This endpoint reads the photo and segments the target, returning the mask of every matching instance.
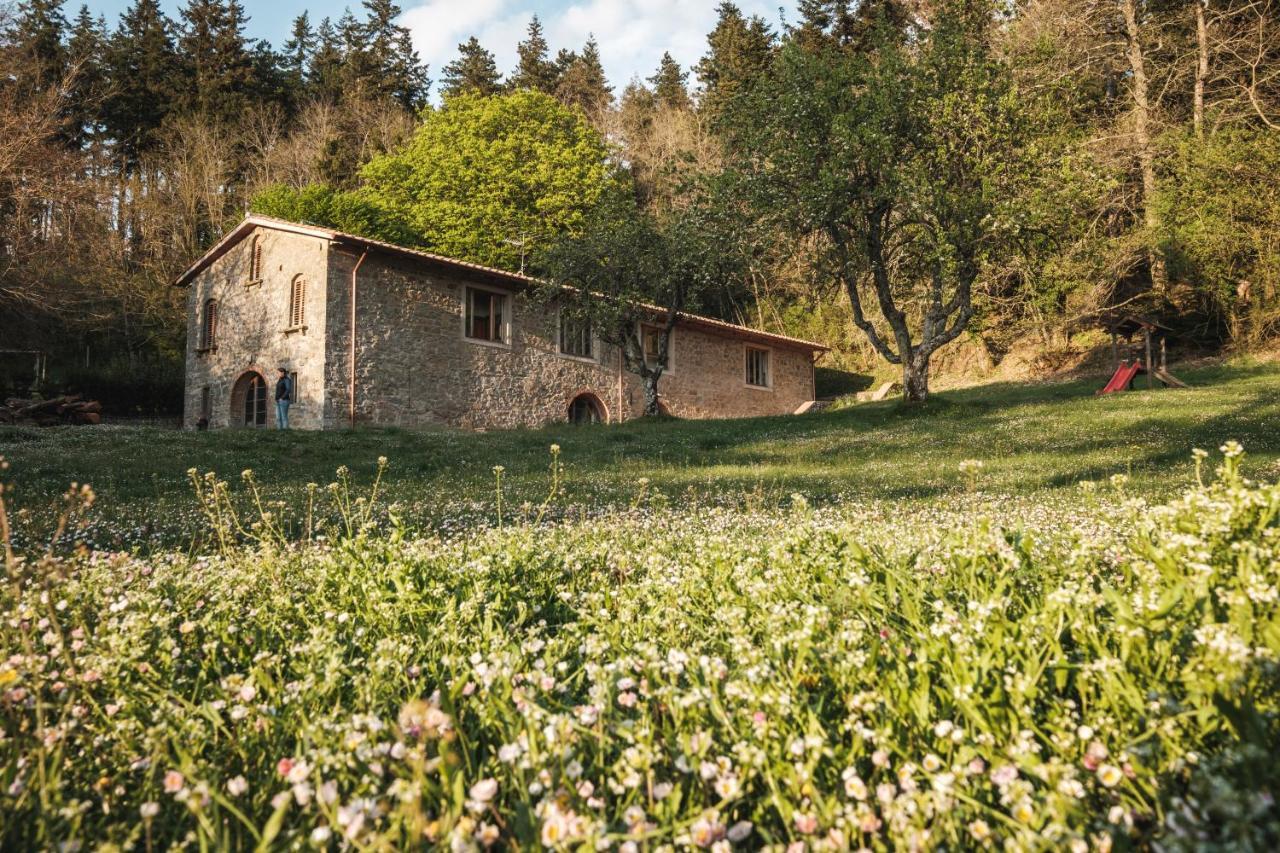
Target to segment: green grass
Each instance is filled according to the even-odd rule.
[[[335,849],[341,836],[358,849],[671,849],[732,841],[737,849],[1053,849],[1278,850],[1276,751],[1280,732],[1280,485],[1272,485],[1280,456],[1276,368],[1239,365],[1185,372],[1195,389],[1094,397],[1099,381],[980,388],[943,394],[921,409],[879,403],[809,417],[502,432],[182,433],[135,429],[5,430],[5,497],[18,531],[0,597],[0,849],[94,848]],[[84,490],[67,502],[68,534],[46,554],[41,547],[69,482],[94,483],[98,500],[80,527]],[[503,466],[501,526],[493,468]]]
[[[818,504],[836,499],[942,501],[965,491],[969,483],[956,466],[963,458],[983,460],[979,486],[990,494],[1023,495],[1074,487],[1079,481],[1128,474],[1133,488],[1153,498],[1170,495],[1188,483],[1192,447],[1214,449],[1228,437],[1241,441],[1249,453],[1248,473],[1274,477],[1280,455],[1280,368],[1264,365],[1228,365],[1185,372],[1191,390],[1156,390],[1097,397],[1098,378],[1059,384],[994,385],[937,394],[925,407],[907,407],[893,400],[809,416],[719,421],[633,422],[617,426],[545,428],[484,433],[390,430],[321,433],[225,431],[202,434],[143,428],[0,429],[0,451],[12,464],[13,503],[41,517],[71,482],[91,483],[99,496],[99,511],[121,544],[189,530],[195,509],[185,471],[194,467],[235,481],[243,469],[253,469],[266,494],[295,498],[308,482],[328,483],[338,465],[348,465],[357,483],[370,480],[379,456],[388,457],[387,494],[402,505],[409,521],[435,525],[487,515],[494,496],[492,467],[503,465],[507,504],[541,501],[545,495],[548,445],[560,444],[567,474],[563,504],[591,509],[621,506],[633,501],[645,477],[651,490],[675,500],[714,504],[747,500],[781,503],[797,491]]]

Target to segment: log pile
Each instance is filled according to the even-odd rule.
[[[7,398],[0,407],[0,424],[23,425],[27,426],[90,425],[100,424],[102,407],[98,401],[84,401],[77,395],[66,395],[43,400],[15,398]]]

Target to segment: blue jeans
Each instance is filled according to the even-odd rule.
[[[276,400],[277,428],[285,431],[289,428],[288,415],[290,405],[290,401],[286,400]]]

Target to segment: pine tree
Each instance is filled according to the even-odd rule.
[[[304,10],[293,22],[290,39],[286,41],[283,47],[283,68],[299,90],[304,88],[307,72],[316,50],[316,36],[311,27],[308,12]]]
[[[407,110],[415,110],[425,103],[429,81],[426,76],[426,69],[412,45],[408,31],[395,23],[402,10],[391,0],[363,0],[369,16],[364,28],[364,41],[361,51],[365,58],[363,72],[369,76],[359,81],[358,87],[380,96],[392,98]]]
[[[123,169],[128,171],[134,168],[142,155],[153,149],[159,137],[159,130],[173,108],[181,68],[173,43],[173,23],[162,14],[158,0],[137,0],[124,14],[108,48],[108,74],[112,87],[104,105],[104,122],[107,134],[113,141]]]
[[[368,49],[366,28],[347,7],[337,25],[337,35],[341,45],[342,57],[340,68],[340,82],[337,100],[345,98],[366,99],[375,96],[379,83],[379,69],[372,52]]]
[[[501,88],[501,81],[493,54],[483,48],[476,37],[472,36],[468,41],[459,45],[459,58],[444,67],[441,90],[444,97],[451,97],[461,94],[478,94],[486,96],[498,93]]]
[[[581,108],[590,119],[598,119],[613,101],[613,95],[603,68],[596,39],[590,36],[581,53],[577,54],[561,75],[557,86],[556,97],[567,106]]]
[[[554,94],[560,74],[556,64],[549,59],[549,46],[544,35],[542,24],[535,14],[529,24],[526,38],[517,45],[519,59],[516,71],[511,77],[508,84],[512,90],[528,89],[549,94]]]
[[[185,88],[179,103],[184,110],[201,114],[220,121],[231,122],[239,118],[250,101],[255,82],[254,61],[248,49],[243,31],[247,19],[238,0],[191,0],[181,13],[184,23],[178,46],[186,70]]]
[[[393,67],[392,80],[399,81],[391,94],[407,109],[414,111],[420,110],[427,104],[432,81],[429,75],[429,66],[423,62],[413,46],[411,34],[407,28],[399,28],[395,63]]]
[[[904,0],[863,0],[852,9],[846,0],[837,3],[833,27],[834,35],[839,44],[858,50],[866,50],[872,47],[877,37],[877,30],[894,33],[899,40],[904,40],[912,21],[911,14]]]
[[[72,147],[80,149],[92,144],[100,135],[102,111],[101,100],[107,89],[107,71],[104,60],[108,40],[105,21],[100,17],[96,19],[92,16],[87,5],[82,4],[72,25],[66,51],[69,65],[75,72],[72,78],[67,110],[67,138]]]
[[[797,7],[800,23],[792,29],[790,35],[795,42],[805,49],[815,49],[832,43],[831,30],[834,18],[831,0],[799,0]]]
[[[647,80],[653,87],[653,92],[659,103],[671,108],[686,108],[691,104],[687,86],[688,72],[684,71],[668,52],[664,52],[656,73]]]
[[[308,94],[330,103],[336,103],[341,99],[344,62],[344,54],[339,36],[329,18],[325,17],[316,29],[316,46],[308,68],[306,77]]]
[[[279,53],[267,39],[255,41],[248,54],[252,70],[251,84],[248,90],[248,104],[278,104],[291,114],[305,94],[286,66],[286,57]]]
[[[758,16],[747,19],[733,3],[726,0],[718,8],[719,20],[708,38],[709,51],[698,64],[696,72],[704,87],[702,106],[715,115],[738,93],[748,88],[768,68],[774,47],[774,37],[767,24]]]
[[[28,95],[41,92],[60,85],[67,69],[67,56],[62,42],[68,24],[62,11],[63,0],[26,0],[18,6],[17,19],[4,39],[23,57],[22,65],[30,72],[19,83],[22,91]]]

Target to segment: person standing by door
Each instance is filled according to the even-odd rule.
[[[277,427],[281,430],[287,430],[289,426],[288,418],[289,408],[293,400],[294,394],[293,382],[284,367],[278,367],[278,380],[276,384],[275,394],[277,418]]]

